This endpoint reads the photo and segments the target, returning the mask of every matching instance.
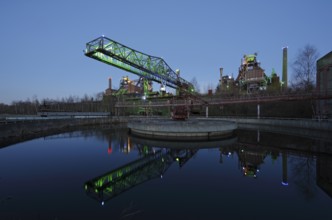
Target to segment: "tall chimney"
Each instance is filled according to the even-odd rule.
[[[220,67],[220,81],[219,79],[220,91],[222,88],[222,81],[223,69],[224,68]]]
[[[109,88],[111,91],[112,87],[112,79],[113,78],[109,77]]]
[[[288,47],[284,47],[283,50],[283,56],[282,71],[282,82],[284,83],[283,85],[283,89],[287,89],[288,85],[288,78],[287,69],[288,65],[287,58],[287,51]]]
[[[222,80],[223,70],[222,66],[220,69],[220,80]]]

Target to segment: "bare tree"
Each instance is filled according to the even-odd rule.
[[[293,157],[290,159],[290,163],[292,172],[292,178],[299,191],[304,195],[306,199],[311,199],[315,197],[317,193],[316,184],[316,172],[315,174],[316,163],[315,159],[313,157],[307,156],[309,157]]]
[[[313,45],[307,44],[303,49],[299,50],[295,60],[292,65],[292,67],[294,74],[293,86],[296,88],[303,89],[307,91],[308,91],[312,90],[315,86],[316,72],[316,62],[319,56],[317,49]]]
[[[100,92],[96,94],[95,95],[95,100],[98,101],[102,101],[103,99],[104,92]]]
[[[196,77],[194,77],[190,82],[194,87],[195,91],[198,93],[200,93],[200,90],[199,85],[196,79]]]

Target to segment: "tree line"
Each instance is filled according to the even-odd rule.
[[[71,96],[55,99],[46,98],[38,100],[36,96],[29,98],[25,100],[14,101],[10,104],[0,103],[0,114],[5,114],[28,115],[35,115],[39,112],[46,111],[71,112],[102,112],[109,111],[109,109],[103,101],[103,91],[93,96],[90,96],[86,94],[82,97],[76,96]]]

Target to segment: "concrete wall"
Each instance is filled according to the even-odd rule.
[[[128,118],[111,117],[104,117],[102,118],[93,118],[71,119],[68,118],[64,119],[41,119],[39,120],[35,119],[27,120],[11,121],[13,120],[5,121],[1,121],[0,126],[0,148],[23,141],[45,136],[79,129],[85,126],[89,126],[98,125],[96,126],[105,125],[111,125],[117,123],[126,123]]]
[[[283,134],[293,135],[297,136],[308,137],[316,139],[328,141],[332,141],[331,130],[332,132],[332,121],[323,121],[300,119],[268,119],[260,118],[262,119],[246,118],[221,118],[224,120],[230,120],[238,123],[238,129],[251,129],[272,132]]]
[[[311,120],[299,119],[260,119],[240,118],[234,118],[232,119],[228,118],[228,120],[235,121],[240,124],[252,124],[263,125],[273,127],[278,127],[299,128],[306,129],[313,130],[311,129],[318,130],[332,131],[332,122],[326,121]]]

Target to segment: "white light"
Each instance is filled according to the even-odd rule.
[[[101,205],[103,206],[104,205],[104,201],[102,201]]]

